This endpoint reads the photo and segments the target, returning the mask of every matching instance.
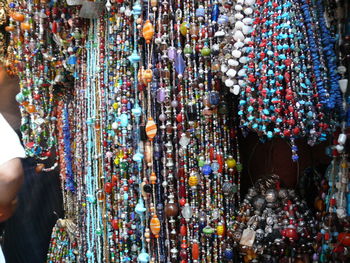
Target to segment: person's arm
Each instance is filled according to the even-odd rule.
[[[7,220],[13,213],[15,209],[17,200],[16,197],[19,190],[22,184],[23,180],[23,170],[20,158],[14,158],[0,165],[0,222]]]

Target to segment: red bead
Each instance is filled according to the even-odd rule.
[[[193,243],[192,246],[192,256],[193,260],[198,260],[199,258],[199,247],[198,243]]]
[[[285,135],[283,136],[289,137],[290,135],[290,130],[284,130],[283,134]]]
[[[187,261],[188,257],[187,252],[185,249],[181,249],[180,254],[180,256],[182,260],[181,262],[184,261],[188,262]]]
[[[327,233],[325,233],[324,237],[327,242],[330,238],[330,235],[327,231]]]
[[[179,122],[179,123],[183,121],[182,113],[179,113],[176,118],[177,122]]]
[[[330,206],[333,207],[336,205],[336,199],[335,198],[331,198],[330,201]]]
[[[301,132],[300,131],[299,127],[295,127],[293,130],[293,134],[296,135],[297,135]]]
[[[338,237],[338,241],[345,246],[349,247],[350,245],[350,233],[341,232],[343,233],[339,233]]]
[[[186,189],[185,185],[181,184],[179,187],[179,196],[182,197],[186,197]]]
[[[117,219],[113,219],[111,222],[112,227],[114,230],[118,230],[119,228],[119,223]]]
[[[52,24],[52,33],[55,34],[57,33],[57,22],[54,21]]]
[[[180,230],[181,237],[182,236],[187,236],[187,229],[186,225],[181,225]]]
[[[186,203],[186,202],[185,198],[181,198],[179,201],[180,206],[184,206]]]
[[[113,186],[111,183],[107,182],[108,183],[105,183],[104,187],[104,191],[109,194],[112,192]]]

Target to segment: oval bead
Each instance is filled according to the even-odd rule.
[[[157,131],[157,127],[152,117],[149,117],[148,121],[146,125],[146,134],[149,139],[149,140],[153,140],[153,139],[156,135]]]
[[[160,227],[160,221],[157,216],[158,215],[153,215],[151,220],[150,223],[150,228],[153,235],[157,238],[159,237]]]
[[[144,25],[142,31],[143,36],[146,41],[146,43],[150,43],[154,35],[154,28],[151,22],[149,21],[151,20],[147,20]]]

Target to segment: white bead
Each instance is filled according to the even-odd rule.
[[[234,16],[235,19],[240,20],[244,18],[243,13],[242,15],[239,11],[239,13],[236,13]]]
[[[244,43],[240,41],[237,41],[234,45],[235,48],[238,49],[243,47],[244,45]]]
[[[234,85],[233,90],[233,92],[231,92],[235,95],[238,95],[240,91],[240,86],[238,85]]]
[[[237,76],[242,76],[240,77],[246,76],[246,70],[244,69],[240,69],[237,74],[239,75]]]
[[[341,208],[338,208],[336,209],[337,217],[340,219],[346,218],[347,215],[345,210],[342,206]]]
[[[252,19],[248,17],[247,17],[242,20],[244,24],[249,25],[251,25],[253,23],[253,19]]]
[[[237,2],[236,0],[237,4],[239,4],[243,5],[244,4],[244,0],[237,0]]]
[[[222,64],[221,67],[221,72],[225,73],[226,71],[227,73],[228,68],[226,64]]]
[[[231,56],[234,56],[236,58],[240,58],[242,54],[242,52],[238,50],[233,50],[231,54],[233,55]]]
[[[245,80],[238,80],[238,84],[242,87],[246,84]]]
[[[113,122],[112,125],[112,129],[118,129],[118,123],[117,122]]]
[[[250,34],[250,33],[252,29],[250,26],[244,25],[242,29],[243,34],[246,35]]]
[[[227,87],[232,87],[234,84],[233,80],[229,79],[226,79],[225,84]]]
[[[232,25],[235,21],[235,19],[238,19],[234,16],[233,15],[229,16],[229,23]]]
[[[232,69],[229,69],[226,73],[227,76],[232,78],[235,77],[236,73],[237,75],[237,71],[231,68]]]
[[[247,44],[251,41],[251,38],[247,37],[249,38],[245,38],[244,43]]]
[[[341,133],[340,135],[339,133],[338,142],[339,144],[344,145],[346,141],[347,137],[346,134]]]
[[[255,2],[255,0],[245,0],[245,4],[249,6],[253,5]]]
[[[225,36],[225,32],[222,30],[217,31],[214,35],[216,37],[221,37]]]
[[[250,8],[246,8],[244,11],[244,14],[249,15],[251,15],[253,13],[253,9],[249,7]]]
[[[348,79],[342,79],[338,81],[340,88],[341,92],[344,94],[346,93],[348,84]]]
[[[228,62],[229,65],[234,67],[239,65],[238,61],[237,61],[233,59],[229,59]]]
[[[336,145],[336,147],[335,147],[338,152],[340,153],[344,150],[344,146],[340,145]]]
[[[241,21],[237,21],[235,24],[235,29],[242,29],[243,27],[244,26],[245,26],[243,22]]]
[[[237,30],[234,35],[234,40],[238,41],[241,40],[239,41],[244,41],[245,38],[243,33],[239,30]]]
[[[239,61],[240,63],[244,64],[248,62],[248,58],[244,56],[240,58]]]
[[[340,74],[344,74],[346,71],[347,70],[345,66],[339,66],[337,69],[338,73]]]
[[[235,6],[235,10],[238,11],[244,10],[243,9],[242,5],[236,4]]]

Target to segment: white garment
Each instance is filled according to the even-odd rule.
[[[0,166],[6,162],[12,159],[17,158],[24,158],[25,156],[25,152],[16,133],[2,115],[0,113]],[[5,263],[5,259],[0,245],[0,263]]]
[[[1,113],[0,115],[0,166],[4,163],[14,158],[24,158],[25,156],[25,152],[16,133],[2,115]]]
[[[0,247],[0,263],[5,263],[6,262],[2,251],[1,246]]]

